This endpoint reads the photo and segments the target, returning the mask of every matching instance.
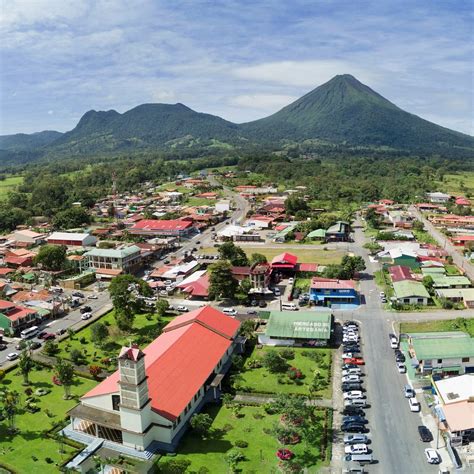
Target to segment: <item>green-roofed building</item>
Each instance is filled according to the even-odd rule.
[[[433,275],[430,275],[433,280],[433,288],[470,288],[471,284],[470,280],[464,276],[452,276],[431,274]]]
[[[393,282],[394,296],[399,304],[420,305],[427,305],[430,298],[430,296],[424,285],[420,282],[413,280],[401,280],[403,281]]]
[[[331,336],[332,331],[333,317],[331,312],[326,310],[314,311],[271,311],[266,327],[265,334],[259,335],[259,343],[267,345],[295,345],[326,346]]]
[[[442,275],[446,275],[446,270],[444,266],[440,267],[422,267],[421,270],[423,276]]]
[[[126,273],[135,273],[140,267],[142,262],[141,251],[139,247],[135,245],[131,245],[129,246],[117,249],[104,249],[96,248],[89,251],[84,254],[86,259],[88,268],[90,268],[105,274],[109,272],[111,276],[115,276],[122,271]]]
[[[416,366],[416,374],[420,375],[435,374],[461,374],[474,372],[474,338],[471,338],[466,332],[444,332],[412,333],[408,334],[409,350],[412,357],[411,362],[413,366]]]
[[[312,240],[325,240],[326,236],[326,230],[324,229],[317,229],[315,230],[314,230],[307,235],[306,238]]]
[[[278,232],[273,238],[274,241],[279,242],[285,242],[287,234],[291,232],[297,227],[297,223],[291,223],[293,224],[288,224],[285,228]]]

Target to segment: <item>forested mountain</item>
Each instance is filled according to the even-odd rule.
[[[23,160],[29,161],[38,157],[92,156],[162,150],[191,149],[199,147],[205,150],[208,146],[240,149],[251,146],[288,144],[311,140],[340,145],[391,149],[426,154],[437,153],[446,156],[474,156],[474,137],[444,128],[404,111],[350,75],[339,75],[269,117],[243,124],[235,124],[213,115],[196,112],[182,104],[143,104],[121,114],[113,110],[104,112],[91,110],[84,115],[74,129],[61,135],[57,132],[43,132],[31,135],[17,135],[0,138],[0,164]]]
[[[48,145],[60,137],[62,133],[55,131],[50,131],[45,131],[29,134],[20,133],[12,135],[6,135],[0,136],[0,150],[22,151],[29,150],[33,150]]]

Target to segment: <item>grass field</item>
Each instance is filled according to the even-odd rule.
[[[286,251],[298,257],[298,263],[317,263],[321,265],[336,264],[340,263],[342,258],[346,253],[342,250],[326,250],[317,247],[313,249],[295,249],[293,248],[286,250],[284,246],[280,248],[268,248],[264,246],[257,247],[241,246],[249,258],[252,253],[259,253],[265,255],[268,261],[270,261],[276,256]],[[199,252],[205,254],[217,254],[217,248],[211,247],[207,247],[200,250]]]
[[[443,183],[440,183],[440,188],[446,192],[457,194],[463,194],[467,192],[474,194],[474,172],[465,171],[460,174],[449,174],[445,175]],[[462,189],[463,185],[465,189]]]
[[[312,381],[315,371],[319,372],[327,383],[326,387],[315,395],[325,398],[331,398],[330,370],[331,354],[331,349],[315,349],[293,348],[295,355],[294,359],[287,361],[289,366],[299,369],[303,373],[302,383],[299,385],[290,380],[285,374],[279,374],[271,373],[264,367],[259,368],[245,369],[240,373],[241,378],[237,383],[242,387],[238,390],[259,393],[271,393],[300,394],[309,395],[309,385]],[[248,360],[256,359],[260,361],[266,352],[273,351],[281,352],[284,348],[277,348],[265,347],[259,348],[255,347]],[[303,354],[312,354],[318,353],[321,354],[322,362],[318,363]]]
[[[279,420],[279,415],[269,415],[260,407],[243,407],[239,418],[235,417],[230,409],[225,407],[209,406],[206,411],[213,418],[213,422],[210,435],[207,440],[201,438],[191,431],[186,434],[182,440],[176,457],[162,457],[159,464],[172,459],[186,459],[192,463],[185,472],[206,473],[226,473],[231,472],[225,460],[225,453],[234,448],[236,441],[242,440],[248,442],[248,447],[239,449],[245,456],[245,460],[239,463],[236,472],[247,474],[254,473],[279,473],[276,452],[280,445],[274,436],[267,433]],[[318,472],[319,468],[328,463],[321,460],[320,443],[316,442],[310,446],[302,442],[290,447],[296,456],[295,461],[304,464],[307,468],[306,472],[310,474]],[[323,418],[323,412],[317,412],[318,417]]]
[[[60,453],[60,447],[57,441],[47,438],[42,435],[43,430],[48,430],[56,423],[62,421],[66,416],[66,412],[77,404],[77,398],[63,400],[64,388],[52,383],[53,371],[49,369],[41,367],[41,370],[33,370],[30,374],[30,388],[34,391],[39,388],[50,390],[46,396],[35,396],[35,402],[41,410],[33,414],[23,409],[26,400],[25,389],[22,385],[23,377],[16,371],[10,372],[0,383],[0,389],[5,388],[16,391],[20,393],[20,408],[15,423],[20,432],[12,436],[7,430],[7,421],[0,422],[0,462],[4,463],[15,468],[15,472],[22,473],[48,474],[54,472],[59,472],[57,465],[65,460],[77,450],[66,445],[64,447],[64,453]],[[87,379],[76,377],[75,383],[72,387],[71,392],[74,397],[80,396],[95,386],[96,382]],[[49,463],[45,460],[49,458],[53,461]]]
[[[415,236],[417,241],[421,243],[432,244],[437,244],[437,241],[426,231],[420,231],[414,230],[412,231]]]
[[[422,322],[406,322],[400,324],[400,333],[423,332],[432,332],[455,331],[460,331],[467,332],[472,337],[474,337],[474,319],[467,319],[460,317],[461,318],[446,320],[441,320]]]
[[[7,176],[5,180],[0,180],[0,200],[6,199],[7,196],[9,192],[13,191],[18,185],[22,184],[23,180],[23,176]]]

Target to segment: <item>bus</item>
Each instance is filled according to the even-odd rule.
[[[20,334],[22,339],[28,339],[32,338],[39,333],[39,329],[37,326],[33,326],[29,328],[22,331],[21,332]]]

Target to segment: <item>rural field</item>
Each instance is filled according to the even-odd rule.
[[[461,194],[468,192],[474,195],[474,172],[470,171],[465,171],[461,174],[449,174],[445,175],[443,183],[440,183],[440,187],[445,191],[450,193]]]
[[[8,193],[12,191],[19,185],[23,182],[23,177],[21,176],[7,176],[4,180],[0,180],[0,200],[6,199]]]

